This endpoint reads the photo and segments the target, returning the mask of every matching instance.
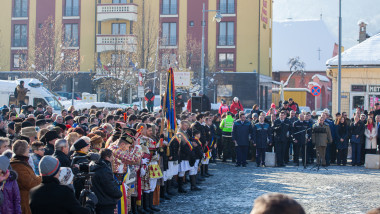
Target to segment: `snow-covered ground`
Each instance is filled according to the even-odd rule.
[[[169,214],[180,213],[186,214],[191,213],[202,213],[235,214],[249,213],[252,208],[254,200],[261,195],[266,193],[273,192],[283,193],[295,198],[304,208],[306,213],[315,214],[338,213],[347,214],[360,213],[364,213],[369,210],[380,206],[380,200],[378,188],[380,181],[380,170],[372,170],[361,167],[344,166],[331,166],[326,170],[314,171],[309,168],[305,170],[301,167],[296,167],[290,166],[283,168],[256,168],[252,162],[249,163],[247,168],[237,167],[230,163],[223,163],[219,162],[216,164],[211,164],[209,172],[215,175],[207,179],[203,184],[199,185],[203,190],[199,192],[190,192],[184,195],[176,195],[172,200],[161,203],[159,207],[162,211],[159,213],[167,213]],[[186,185],[185,189],[189,191],[190,185]]]

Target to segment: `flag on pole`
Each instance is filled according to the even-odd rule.
[[[168,140],[170,143],[170,139],[175,135],[177,127],[176,117],[175,110],[175,90],[174,77],[174,73],[172,68],[168,68],[170,69],[167,72],[168,79],[167,80],[167,85],[166,92],[164,96],[163,109],[167,122]]]

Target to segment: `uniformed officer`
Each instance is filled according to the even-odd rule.
[[[259,117],[259,122],[253,125],[253,143],[255,147],[256,145],[256,159],[257,167],[261,166],[265,167],[265,153],[267,149],[268,145],[272,145],[272,133],[271,128],[269,124],[264,122],[265,121],[265,117],[264,113],[261,113]]]
[[[275,121],[272,128],[274,133],[274,143],[277,162],[277,166],[280,167],[284,167],[285,165],[284,160],[285,152],[289,152],[290,151],[286,151],[287,141],[288,141],[289,133],[291,126],[291,125],[288,118],[286,118],[286,113],[285,111],[281,111],[279,116],[280,118],[276,120]]]
[[[299,120],[298,120],[293,123],[292,130],[293,148],[294,156],[293,161],[296,166],[299,166],[299,159],[300,151],[301,149],[302,161],[303,165],[305,162],[305,145],[309,135],[311,134],[308,131],[308,124],[305,120],[305,116],[302,112],[299,116]]]

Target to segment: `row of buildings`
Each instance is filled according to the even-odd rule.
[[[191,71],[195,84],[199,84],[200,76],[202,29],[204,24],[205,38],[205,73],[207,93],[217,101],[216,94],[226,88],[231,88],[224,98],[233,100],[227,94],[243,97],[247,105],[257,104],[259,96],[267,109],[271,103],[272,27],[272,1],[266,0],[243,1],[231,0],[66,0],[59,1],[44,0],[9,0],[2,3],[0,17],[1,21],[0,26],[0,79],[11,79],[35,75],[46,83],[52,91],[71,91],[72,83],[78,92],[97,92],[102,100],[113,100],[115,94],[125,102],[130,102],[135,97],[138,80],[138,71],[142,72],[143,80],[141,84],[146,88],[152,88],[154,83],[157,90],[160,76],[169,67],[174,67],[176,71]],[[223,18],[220,22],[213,21],[217,9]],[[205,8],[205,23],[202,23],[203,7]],[[251,84],[236,84],[242,80]],[[110,80],[117,81],[117,84],[109,84]],[[257,83],[259,73],[261,82]],[[262,89],[258,95],[257,87]]]

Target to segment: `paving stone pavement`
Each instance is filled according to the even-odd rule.
[[[214,175],[206,180],[203,184],[199,185],[203,190],[199,192],[192,192],[190,191],[186,194],[179,194],[173,197],[171,201],[162,202],[159,207],[162,211],[159,213],[175,214],[200,213],[231,214],[249,213],[252,208],[254,200],[259,196],[265,193],[272,192],[277,192],[287,194],[295,198],[303,206],[307,213],[323,214],[332,213],[353,214],[360,213],[364,213],[370,209],[380,206],[380,170],[370,170],[363,167],[341,166],[329,166],[328,170],[322,169],[315,171],[308,168],[289,166],[282,168],[256,168],[254,163],[250,162],[246,168],[240,167],[236,167],[231,163],[223,163],[219,162],[216,164],[211,164],[209,168],[210,173]],[[185,186],[186,191],[190,189],[190,184]]]

